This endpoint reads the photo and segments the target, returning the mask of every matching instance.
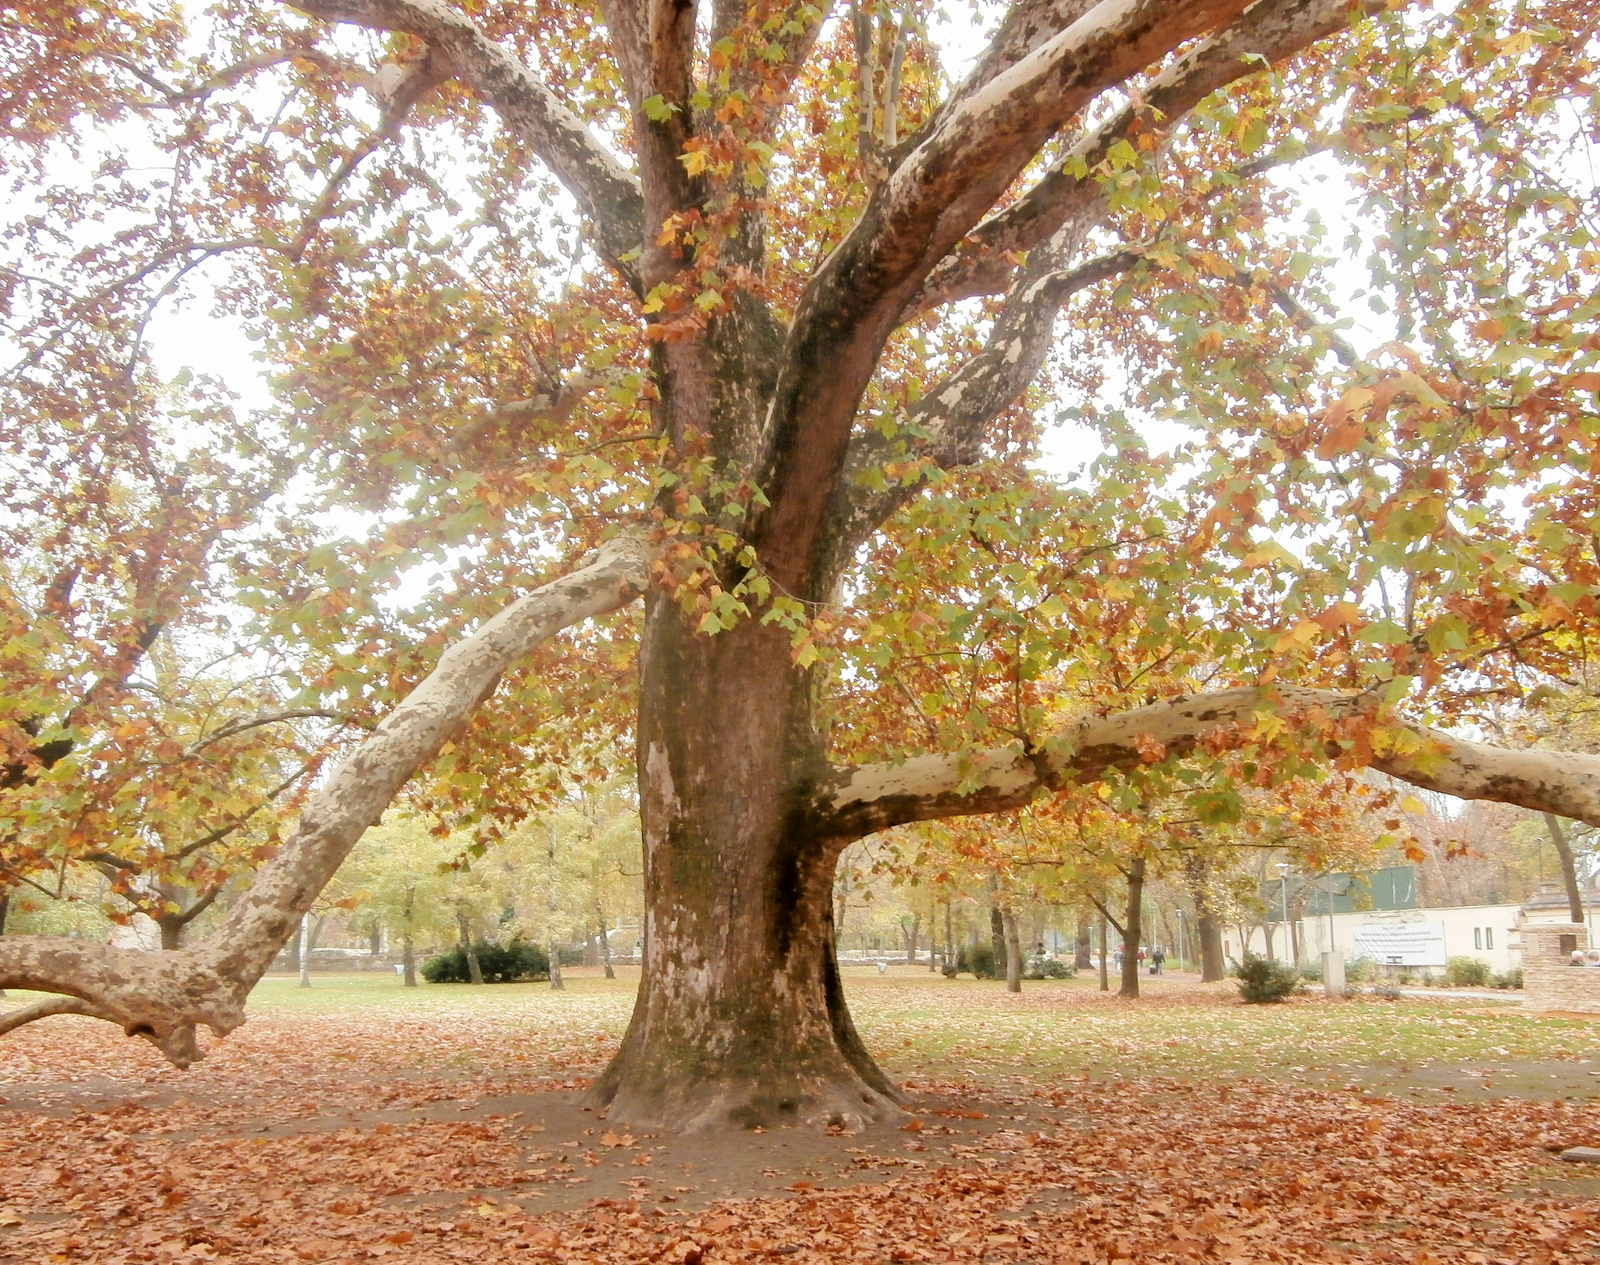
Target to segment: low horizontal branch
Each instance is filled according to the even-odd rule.
[[[1375,708],[1370,695],[1294,687],[1240,688],[1179,697],[1109,716],[1087,719],[1038,750],[995,749],[978,752],[966,759],[941,754],[843,769],[819,806],[823,832],[835,837],[855,837],[909,822],[1013,810],[1039,796],[1098,781],[1115,771],[1137,768],[1155,743],[1170,757],[1189,754],[1208,736],[1266,713],[1319,711],[1338,721]],[[1496,801],[1600,825],[1600,756],[1548,750],[1514,750],[1462,739],[1429,728],[1409,726],[1420,742],[1414,755],[1374,754],[1367,766],[1413,785],[1461,798]]]
[[[83,1003],[77,1011],[117,1022],[130,1034],[148,1038],[180,1067],[199,1057],[194,1031],[202,1023],[221,1036],[243,1023],[245,998],[368,826],[376,823],[406,780],[431,759],[497,685],[503,673],[548,637],[582,620],[608,614],[636,600],[649,585],[654,549],[637,537],[621,537],[606,544],[586,565],[525,595],[470,635],[445,650],[433,671],[373,729],[310,799],[289,839],[261,869],[214,935],[192,947],[173,952],[145,952],[61,937],[0,936],[0,986],[56,993]]]

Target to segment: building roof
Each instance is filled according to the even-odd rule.
[[[1541,885],[1537,893],[1523,903],[1522,910],[1526,913],[1569,909],[1569,900],[1564,883],[1546,882]],[[1585,910],[1600,911],[1600,888],[1592,887],[1579,890]]]

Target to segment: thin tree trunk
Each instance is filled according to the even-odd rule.
[[[549,955],[550,986],[553,990],[564,991],[564,982],[561,965],[561,945],[559,941],[552,940]]]
[[[4,936],[6,932],[6,925],[9,911],[10,893],[0,894],[0,936]],[[0,998],[6,997],[6,992],[4,988],[0,988]]]
[[[407,888],[403,917],[404,928],[402,964],[403,968],[403,987],[414,988],[418,986],[415,967],[413,935],[415,888]]]
[[[1124,949],[1121,984],[1119,996],[1135,1000],[1139,996],[1138,951],[1141,936],[1143,907],[1143,893],[1146,865],[1145,858],[1141,856],[1134,859],[1129,868],[1127,912],[1123,931]]]
[[[956,963],[952,926],[952,914],[951,901],[947,898],[945,904],[944,936],[945,962],[946,970],[953,970]]]
[[[1100,921],[1099,987],[1100,992],[1109,992],[1108,935],[1108,921],[1103,912]]]
[[[596,916],[599,929],[599,940],[604,970],[604,977],[609,980],[614,980],[616,976],[612,959],[607,922],[602,905],[597,900],[596,905]]]
[[[913,920],[907,939],[907,953],[906,960],[907,964],[914,964],[917,960],[917,953],[920,930],[920,913],[914,913]]]
[[[298,937],[298,988],[311,988],[311,983],[309,971],[310,931],[311,916],[309,911],[302,915]]]
[[[1574,856],[1559,819],[1554,814],[1546,813],[1543,817],[1559,858],[1568,900],[1571,919],[1574,923],[1584,923],[1585,915],[1582,896],[1577,876]]]
[[[990,904],[990,939],[994,965],[998,967],[1004,963],[1006,956],[1006,943],[1005,926],[1001,910],[996,904]]]
[[[933,895],[930,900],[929,942],[928,965],[929,972],[933,973],[937,970],[939,958],[937,949],[938,941],[938,905],[937,896]]]
[[[458,910],[456,916],[460,941],[466,959],[471,984],[481,986],[484,982],[480,963],[471,940],[468,920],[464,912]]]
[[[1202,970],[1202,982],[1214,982],[1223,979],[1226,973],[1222,926],[1215,913],[1209,905],[1198,914],[1196,922],[1200,947]]]
[[[369,952],[371,956],[379,956],[382,952],[382,924],[375,920],[369,932]]]
[[[1022,968],[1021,949],[1016,916],[1008,907],[1001,914],[1002,919],[1005,951],[1005,975],[1007,992],[1020,993]]]

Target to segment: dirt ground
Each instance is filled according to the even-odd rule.
[[[187,1073],[106,1025],[65,1016],[16,1032],[0,1050],[0,1262],[668,1261],[1356,1261],[1572,1262],[1600,1260],[1600,1172],[1557,1163],[1554,1149],[1600,1142],[1599,1064],[1583,1057],[1599,1027],[1565,1024],[1545,1040],[1516,1043],[1535,1021],[1515,1014],[1476,1017],[1417,1000],[1360,1013],[1290,1063],[1262,1054],[1260,1074],[1173,1074],[1168,1064],[1186,1043],[1271,1048],[1326,1019],[1316,1002],[1274,1010],[1239,1007],[1226,990],[1167,985],[1138,1010],[1083,988],[968,992],[951,1008],[948,994],[850,981],[867,1040],[905,1087],[907,1115],[855,1135],[805,1129],[679,1138],[622,1134],[579,1105],[580,1091],[614,1048],[630,1001],[625,988],[576,979],[570,993],[437,989],[406,1013],[329,994],[271,1004]],[[1051,1034],[1062,1052],[1130,1029],[1146,1049],[1039,1068],[1043,1038],[995,1044],[1006,1019]],[[1461,1041],[1496,1040],[1464,1060],[1422,1044],[1379,1046],[1402,1018],[1421,1017]]]

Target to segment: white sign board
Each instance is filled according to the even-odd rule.
[[[1352,930],[1356,958],[1365,957],[1384,965],[1428,967],[1446,965],[1446,949],[1443,922],[1407,922],[1356,925]]]

